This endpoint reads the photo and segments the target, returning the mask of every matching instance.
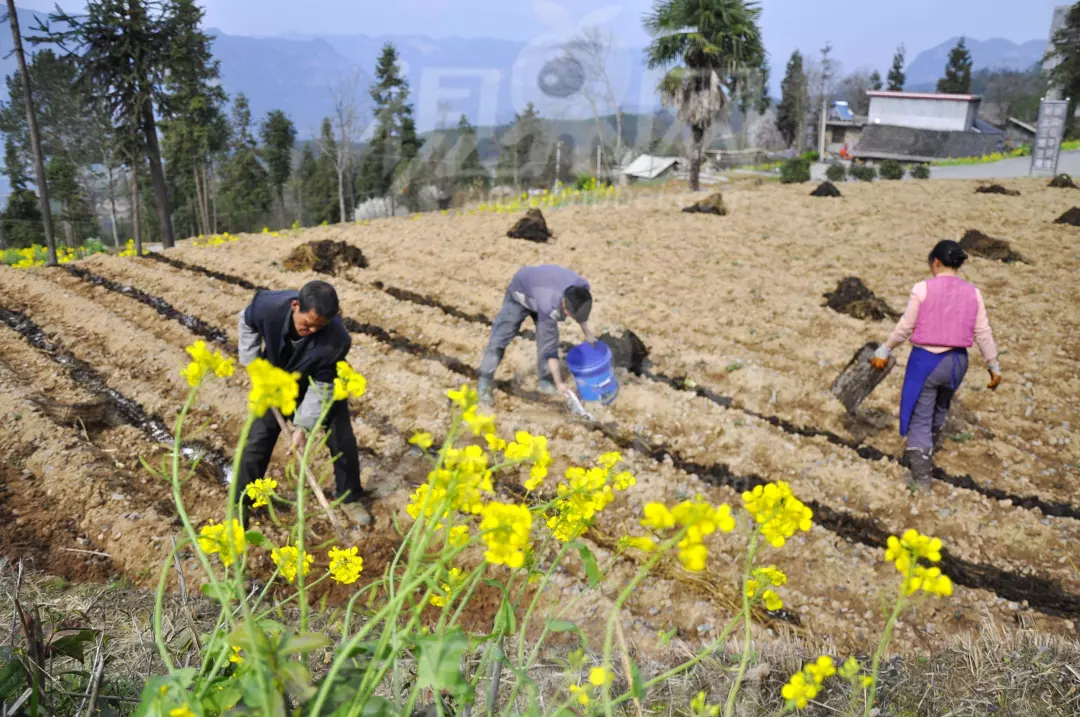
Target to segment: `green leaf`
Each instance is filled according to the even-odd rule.
[[[63,630],[53,634],[47,649],[53,654],[65,656],[81,661],[84,659],[84,648],[86,644],[94,642],[98,636],[98,631],[92,630]]]
[[[580,628],[575,623],[561,620],[551,620],[548,624],[548,630],[551,632],[564,632],[571,631],[580,632]]]
[[[646,693],[645,684],[638,667],[633,660],[627,657],[630,663],[631,677],[630,692],[632,697],[639,700],[644,700]]]
[[[307,633],[299,636],[288,637],[280,649],[280,654],[285,655],[304,654],[309,653],[317,649],[325,647],[330,644],[330,640],[324,635],[316,633]]]
[[[577,544],[578,551],[585,569],[589,587],[595,588],[598,587],[601,581],[601,575],[595,557],[589,548],[582,544]]]
[[[420,686],[430,688],[438,692],[444,690],[457,693],[464,683],[460,670],[460,661],[468,645],[468,639],[458,628],[443,635],[417,639],[417,646],[419,653],[417,661],[417,676]]]
[[[250,530],[245,533],[245,539],[248,544],[255,546],[261,546],[266,544],[266,538],[262,533],[256,530]]]
[[[218,686],[210,689],[208,694],[204,701],[204,708],[209,708],[208,711],[220,714],[232,709],[241,699],[243,692],[238,679],[233,678]]]
[[[302,703],[312,698],[318,692],[312,683],[310,673],[303,663],[288,661],[280,665],[277,672],[284,685],[286,692]]]
[[[200,591],[207,597],[220,602],[227,602],[232,600],[232,594],[227,585],[218,583],[216,586],[210,583],[205,583],[200,587]]]
[[[21,661],[13,655],[11,660],[0,666],[0,704],[12,699],[25,689],[28,675]]]
[[[513,607],[504,593],[501,605],[494,624],[494,631],[497,633],[504,633],[510,635],[516,634],[516,620]]]

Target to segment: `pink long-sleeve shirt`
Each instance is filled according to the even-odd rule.
[[[908,340],[914,331],[920,308],[927,295],[927,283],[923,280],[913,287],[905,312],[886,342],[886,346],[892,349]],[[978,305],[974,334],[975,342],[986,362],[991,363],[999,357],[981,292],[975,288]],[[950,347],[924,345],[919,348],[935,353],[943,353],[950,350]]]

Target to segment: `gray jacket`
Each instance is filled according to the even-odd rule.
[[[524,267],[515,274],[508,288],[508,294],[517,303],[536,315],[537,337],[538,351],[542,358],[558,358],[559,334],[558,324],[567,318],[562,306],[562,301],[565,291],[572,286],[580,286],[589,290],[589,282],[571,270],[557,265],[546,264],[542,265]]]

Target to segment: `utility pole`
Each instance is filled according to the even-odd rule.
[[[831,51],[831,42],[827,42],[825,47],[822,50],[822,64],[821,71],[822,75],[821,94],[822,99],[820,123],[819,146],[819,161],[825,161],[826,135],[826,126],[828,95],[827,93],[828,81],[831,77],[831,62],[828,57]]]
[[[597,148],[597,154],[596,173],[597,181],[601,180],[600,179],[602,168],[602,144],[598,143]]]
[[[559,182],[561,163],[561,140],[558,140],[556,146],[556,155],[555,172],[553,192],[557,193],[559,189]]]
[[[13,39],[14,49],[23,86],[30,138],[35,160],[35,168],[40,206],[44,227],[49,265],[54,266],[58,264],[51,213],[51,209],[39,134],[33,102],[30,79],[27,70],[16,9],[14,0],[7,0],[8,17]]]

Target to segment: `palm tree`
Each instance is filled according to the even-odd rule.
[[[693,143],[689,183],[691,191],[698,191],[705,135],[715,118],[747,82],[747,76],[760,70],[766,58],[758,23],[761,11],[758,3],[748,0],[655,0],[653,8],[644,18],[644,28],[653,40],[645,52],[649,69],[668,69],[658,88],[663,105],[677,109],[678,118],[691,126]]]

